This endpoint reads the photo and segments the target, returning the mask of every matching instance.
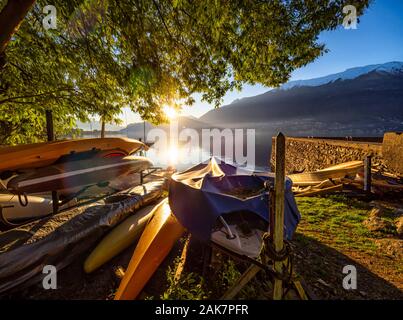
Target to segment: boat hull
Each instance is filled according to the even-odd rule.
[[[129,155],[142,148],[148,149],[148,147],[141,142],[137,140],[125,138],[95,138],[93,139],[88,139],[66,140],[22,145],[5,147],[0,148],[0,172],[6,171],[13,171],[21,169],[44,167],[52,164],[62,156],[65,155],[87,151],[95,149],[100,150],[109,150],[120,151],[125,155]]]
[[[14,193],[38,193],[50,191],[64,190],[64,191],[78,187],[82,187],[102,182],[106,182],[119,176],[141,171],[149,168],[152,164],[147,158],[141,157],[128,156],[126,157],[99,158],[84,160],[66,162],[42,168],[35,169],[19,175],[7,182],[7,189]]]
[[[101,241],[91,253],[84,263],[84,270],[86,273],[90,273],[94,271],[128,247],[137,240],[138,240],[146,225],[152,216],[153,212],[153,206],[148,206],[135,213],[116,227],[105,237]]]
[[[2,208],[2,214],[5,219],[13,222],[20,221],[33,218],[37,218],[45,216],[52,213],[53,208],[51,199],[39,196],[27,196],[27,200],[28,202],[27,206],[22,206],[19,200],[17,195],[7,194],[0,194],[0,205]]]
[[[124,276],[116,293],[115,300],[132,300],[136,298],[162,262],[171,250],[174,245],[184,232],[184,229],[171,212],[167,198],[155,207],[152,219],[148,223],[137,245]]]

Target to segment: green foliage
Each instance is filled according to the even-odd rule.
[[[374,241],[379,235],[374,232],[369,231],[363,223],[368,217],[369,207],[366,203],[340,196],[330,196],[326,197],[301,197],[296,199],[302,218],[297,230],[305,235],[319,240],[336,248],[350,248],[365,252],[373,252],[377,248]]]
[[[208,0],[200,1],[178,0],[167,1],[153,0],[123,0],[115,2],[104,0],[56,0],[51,3],[57,8],[57,29],[45,31],[42,25],[43,14],[42,9],[49,1],[38,0],[7,47],[6,52],[6,65],[0,72],[0,131],[2,143],[16,143],[40,140],[43,135],[44,109],[52,109],[58,118],[58,131],[62,132],[74,124],[70,119],[87,120],[90,115],[98,114],[107,122],[115,121],[123,106],[129,107],[143,118],[158,123],[164,120],[162,106],[166,104],[179,108],[183,105],[193,105],[192,95],[197,92],[201,93],[204,100],[219,106],[227,90],[239,89],[245,84],[259,83],[274,87],[288,80],[292,71],[307,64],[326,51],[324,45],[317,42],[320,31],[333,29],[340,25],[343,17],[342,8],[347,2],[322,0],[314,1],[289,0],[285,1],[226,1]],[[369,1],[348,1],[356,6],[361,15]],[[25,121],[19,125],[22,114]]]
[[[208,294],[205,290],[205,284],[203,278],[199,275],[193,272],[189,273],[183,272],[179,279],[175,279],[175,274],[176,268],[180,261],[180,257],[177,257],[174,264],[174,267],[169,266],[166,273],[168,285],[167,289],[160,298],[163,300],[202,300],[207,299]]]

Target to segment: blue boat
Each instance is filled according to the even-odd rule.
[[[172,211],[179,221],[192,235],[206,242],[212,241],[234,252],[252,257],[256,257],[259,253],[263,234],[268,231],[270,219],[270,206],[269,193],[266,187],[269,184],[274,185],[274,177],[272,173],[251,171],[225,162],[213,157],[208,161],[197,165],[183,172],[174,174],[170,182],[169,191],[169,202]],[[292,181],[287,178],[285,182],[284,229],[284,240],[291,240],[301,217],[299,212],[291,189]]]

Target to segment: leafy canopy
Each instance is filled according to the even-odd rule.
[[[122,0],[118,1],[98,0],[54,0],[53,4],[57,10],[57,29],[45,31],[41,20],[46,16],[41,11],[48,1],[41,0],[36,2],[6,49],[6,64],[0,74],[0,144],[43,140],[45,123],[44,109],[54,110],[57,133],[62,134],[69,128],[73,127],[76,119],[84,121],[91,115],[100,115],[106,122],[115,121],[123,107],[129,107],[144,119],[157,123],[164,121],[163,106],[167,104],[178,108],[182,105],[190,105],[194,102],[192,96],[196,92],[202,93],[203,99],[218,106],[228,90],[241,89],[242,85],[260,83],[273,88],[287,81],[292,71],[309,63],[326,51],[325,46],[317,42],[320,31],[334,29],[341,24],[344,17],[342,10],[347,1],[319,0],[315,1],[291,0],[256,1],[249,0],[241,1],[209,0],[198,1],[184,0]],[[369,1],[348,1],[357,7],[357,14],[362,14]],[[0,0],[0,9],[4,6],[5,0]]]

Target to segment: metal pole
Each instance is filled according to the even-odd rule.
[[[371,156],[367,156],[365,159],[364,166],[364,191],[368,193],[369,195],[371,192]]]
[[[273,237],[275,251],[279,252],[283,250],[284,226],[284,202],[285,180],[285,136],[281,132],[276,136],[275,151],[275,225]],[[282,280],[276,278],[274,283],[273,298],[275,300],[281,300],[283,292],[282,284]],[[274,266],[276,272],[280,274],[282,273],[283,261],[275,261]]]
[[[47,138],[49,142],[55,140],[54,133],[54,131],[53,114],[51,110],[46,110],[46,120],[47,134]],[[55,215],[58,211],[59,207],[59,198],[57,192],[58,191],[52,191],[52,202],[53,212]]]

